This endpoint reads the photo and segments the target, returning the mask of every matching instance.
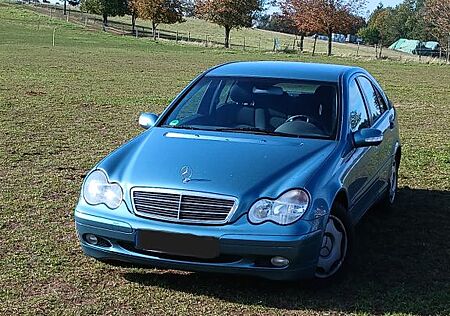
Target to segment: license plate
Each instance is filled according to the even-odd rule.
[[[136,248],[138,249],[159,252],[174,255],[206,259],[210,259],[219,256],[219,242],[217,238],[199,236],[188,234],[180,234],[152,231],[137,231]]]

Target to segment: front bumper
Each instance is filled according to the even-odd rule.
[[[288,280],[313,277],[321,243],[322,233],[320,228],[302,235],[261,234],[255,234],[253,230],[246,234],[241,233],[249,231],[242,227],[255,228],[249,223],[244,215],[235,223],[223,226],[204,226],[182,225],[137,218],[131,214],[132,218],[128,221],[94,215],[90,212],[75,210],[75,216],[76,228],[84,253],[99,260],[110,261],[118,261],[146,266],[180,270],[243,274],[252,275],[277,280]],[[213,259],[203,259],[183,257],[136,249],[136,230],[168,231],[178,233],[187,233],[218,238],[219,242],[220,256]],[[276,255],[289,259],[289,265],[281,268],[272,265],[269,260]],[[88,243],[85,238],[86,234],[93,234],[107,241],[107,243],[95,246]],[[231,229],[230,226],[241,228],[239,230]]]

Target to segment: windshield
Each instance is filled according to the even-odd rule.
[[[192,88],[162,121],[160,126],[173,128],[211,130],[263,134],[278,136],[325,138],[329,139],[334,138],[337,125],[337,91],[336,86],[330,83],[310,82],[282,79],[227,77],[222,78],[214,77],[204,77]]]

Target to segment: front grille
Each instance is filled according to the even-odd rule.
[[[193,223],[216,224],[223,224],[227,222],[231,216],[237,205],[236,198],[213,194],[201,193],[186,191],[180,191],[160,189],[132,189],[132,199],[134,211],[137,215],[154,219]]]

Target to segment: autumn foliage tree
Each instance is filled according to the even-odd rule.
[[[196,5],[196,15],[204,19],[219,25],[225,28],[225,47],[228,48],[229,44],[230,33],[233,28],[248,27],[252,26],[252,22],[256,13],[262,10],[263,4],[262,0],[197,0]]]
[[[358,14],[365,4],[365,0],[281,0],[281,6],[284,12],[289,15],[296,25],[299,31],[309,33],[322,33],[328,35],[328,55],[332,54],[332,33],[347,33],[353,30],[356,23],[361,23],[361,19],[358,18]]]
[[[427,0],[425,6],[425,18],[427,22],[431,28],[431,31],[434,37],[437,38],[443,47],[447,46],[450,36],[450,0]]]
[[[137,16],[140,18],[150,20],[152,24],[153,38],[156,39],[156,29],[158,25],[162,23],[171,24],[179,22],[183,22],[183,3],[179,0],[133,0],[133,7],[136,11]]]

